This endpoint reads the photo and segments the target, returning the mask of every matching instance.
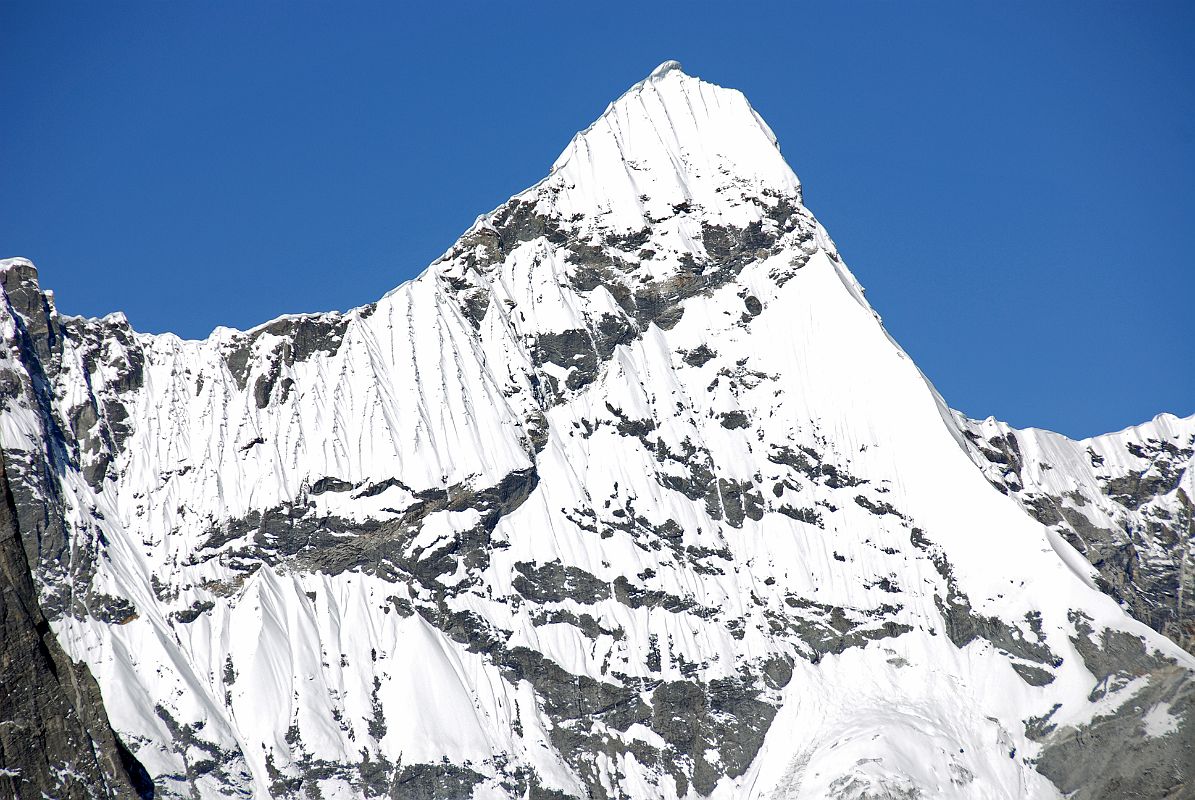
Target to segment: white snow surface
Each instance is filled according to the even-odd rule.
[[[910,791],[943,798],[1056,797],[1059,793],[1030,763],[1041,746],[1025,736],[1025,719],[1046,714],[1063,726],[1088,720],[1094,678],[1075,649],[1070,611],[1080,608],[1094,628],[1126,631],[1188,668],[1192,657],[1127,614],[1094,586],[1087,562],[993,486],[967,454],[948,408],[883,327],[823,229],[801,205],[800,185],[767,127],[739,92],[700,81],[669,61],[613,104],[567,146],[543,181],[515,198],[518,207],[567,224],[568,236],[638,265],[616,276],[623,287],[667,284],[708,253],[708,227],[776,229],[772,213],[783,200],[803,222],[748,259],[734,279],[687,298],[675,325],[648,324],[598,362],[594,379],[567,385],[582,366],[536,363],[536,337],[580,330],[626,314],[610,284],[585,289],[565,244],[535,235],[479,262],[486,234],[511,205],[482,217],[445,257],[371,306],[308,318],[339,330],[335,344],[288,363],[286,333],[220,329],[201,342],[131,332],[124,318],[74,322],[82,329],[128,331],[128,346],[109,336],[97,360],[78,338],[65,337],[52,402],[56,413],[118,397],[128,411],[128,432],[97,487],[81,471],[98,456],[84,449],[60,475],[71,539],[98,547],[90,591],[128,600],[136,616],[113,622],[85,613],[59,616],[54,629],[71,655],[91,665],[113,723],[167,796],[272,796],[277,775],[298,775],[311,763],[465,764],[482,776],[474,797],[511,798],[502,781],[514,766],[534,771],[541,786],[585,797],[585,779],[554,742],[554,723],[535,688],[411,609],[434,603],[425,586],[385,564],[317,568],[304,553],[253,562],[259,524],[232,525],[282,507],[359,524],[395,522],[430,492],[467,495],[533,469],[538,479],[526,500],[496,521],[483,566],[459,560],[442,610],[473,613],[504,634],[506,648],[528,647],[572,674],[639,691],[650,707],[656,682],[730,679],[777,657],[792,661],[792,678],[761,695],[777,711],[758,752],[739,774],[718,774],[712,797],[815,798]],[[947,637],[938,601],[949,591],[929,552],[910,544],[915,527],[945,560],[976,613],[1003,620],[1059,657],[1048,685],[1030,685],[1012,667],[1023,660],[979,637],[960,648]],[[637,799],[696,794],[629,750],[591,760],[603,783]],[[519,600],[521,568],[555,564],[581,569],[612,590],[599,599]],[[890,621],[896,634],[816,655],[792,626],[832,606],[866,630]],[[427,561],[477,527],[483,514],[467,506],[428,513],[405,547]],[[44,450],[45,424],[36,409],[13,402],[0,415],[2,446],[29,459]],[[32,381],[16,353],[24,321],[5,293],[0,320],[7,346],[0,368]],[[583,720],[600,738],[666,748],[657,729]],[[777,454],[806,449],[855,483],[795,472]],[[718,478],[716,500],[693,499],[677,488],[699,460]],[[1069,480],[1071,443],[1040,431],[1056,480]],[[755,486],[759,509],[732,525],[733,485]],[[336,774],[318,781],[325,798],[364,796],[362,785]],[[131,390],[118,386],[130,346],[141,350],[143,381]],[[461,284],[488,300],[475,328],[456,299]],[[685,603],[623,603],[612,587],[627,585]],[[1165,736],[1173,719],[1160,706],[1148,716],[1150,736]],[[676,547],[643,533],[670,520],[677,526]],[[249,341],[242,381],[228,355]],[[215,751],[225,776],[195,768]],[[621,433],[628,420],[651,421],[646,435]],[[574,621],[584,613],[604,632],[590,636]],[[363,542],[377,534],[352,530],[329,534]],[[263,406],[254,391],[274,371]],[[705,757],[716,765],[730,757],[715,747]],[[1162,417],[1150,430],[1191,423]],[[314,491],[325,478],[350,488]]]

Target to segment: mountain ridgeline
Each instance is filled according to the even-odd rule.
[[[65,654],[54,669],[95,677],[111,728],[97,757],[118,746],[125,756],[98,762],[82,785],[96,798],[137,791],[161,798],[596,798],[1195,798],[1195,626],[1192,621],[1195,420],[1164,416],[1123,432],[1081,441],[954,413],[889,335],[803,197],[771,131],[740,93],[693,78],[669,61],[627,92],[567,146],[545,179],[481,218],[429,269],[372,304],[345,312],[286,316],[245,332],[220,327],[202,342],[135,332],[121,314],[91,320],[59,314],[28,260],[0,261],[0,429],[15,521],[44,615]],[[1,769],[18,797],[53,796],[74,774],[57,750],[39,757],[3,747]],[[6,598],[30,577],[7,570]]]

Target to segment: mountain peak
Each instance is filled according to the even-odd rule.
[[[662,63],[653,70],[649,75],[649,79],[656,79],[662,77],[670,72],[674,71],[683,72],[683,68],[680,62],[673,60],[667,60]]]
[[[546,186],[542,183],[536,190],[548,189],[556,198],[555,204],[566,216],[577,213],[606,217],[613,228],[639,229],[644,223],[645,204],[667,207],[686,203],[702,207],[710,216],[736,218],[734,210],[764,195],[801,199],[800,182],[782,156],[774,133],[740,91],[719,86],[685,73],[677,61],[666,61],[608,106],[595,122],[577,134],[554,163]]]
[[[245,332],[219,329],[205,342],[134,333],[121,319],[60,318],[26,261],[0,261],[0,437],[12,505],[0,502],[0,529],[28,554],[43,611],[69,662],[85,661],[107,700],[112,727],[164,797],[300,799],[313,786],[324,796],[652,798],[1039,797],[1175,797],[1194,783],[1186,754],[1195,738],[1195,682],[1190,609],[1175,601],[1195,593],[1186,548],[1195,475],[1195,430],[1173,419],[1082,442],[954,415],[878,321],[823,228],[799,200],[799,185],[763,122],[739,92],[700,80],[667,63],[630,89],[572,141],[551,175],[480,220],[431,270],[348,314],[290,315]],[[0,579],[0,653],[38,644],[3,619],[12,574]],[[14,770],[0,769],[0,796],[16,796]],[[52,663],[24,680],[57,687]],[[85,774],[41,759],[42,772]],[[1108,558],[1139,547],[1146,559]]]

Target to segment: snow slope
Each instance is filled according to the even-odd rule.
[[[740,93],[698,80],[669,61],[623,95],[568,145],[545,179],[482,218],[428,271],[373,304],[347,312],[285,317],[246,332],[220,328],[203,342],[134,332],[120,314],[94,321],[58,315],[28,261],[2,261],[0,434],[47,612],[66,650],[91,666],[114,726],[167,797],[657,797],[782,798],[1106,796],[1131,785],[1145,796],[1190,795],[1192,655],[1125,612],[1067,540],[1032,517],[976,443],[1008,429],[957,418],[888,335],[824,230],[802,204],[800,186],[768,128]],[[1050,455],[1060,477],[1072,462]]]

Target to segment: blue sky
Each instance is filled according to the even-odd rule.
[[[901,3],[751,4],[440,4],[434,11],[398,3],[2,3],[0,7],[0,254],[32,257],[65,313],[96,315],[123,309],[138,329],[202,337],[218,324],[248,327],[282,313],[344,308],[368,302],[424,269],[479,215],[540,178],[572,135],[660,61],[678,58],[691,74],[743,90],[774,130],[806,190],[806,202],[828,229],[889,328],[956,409],[1083,436],[1117,429],[1164,412],[1195,413],[1195,126],[1195,14],[1190,3],[960,4]]]

